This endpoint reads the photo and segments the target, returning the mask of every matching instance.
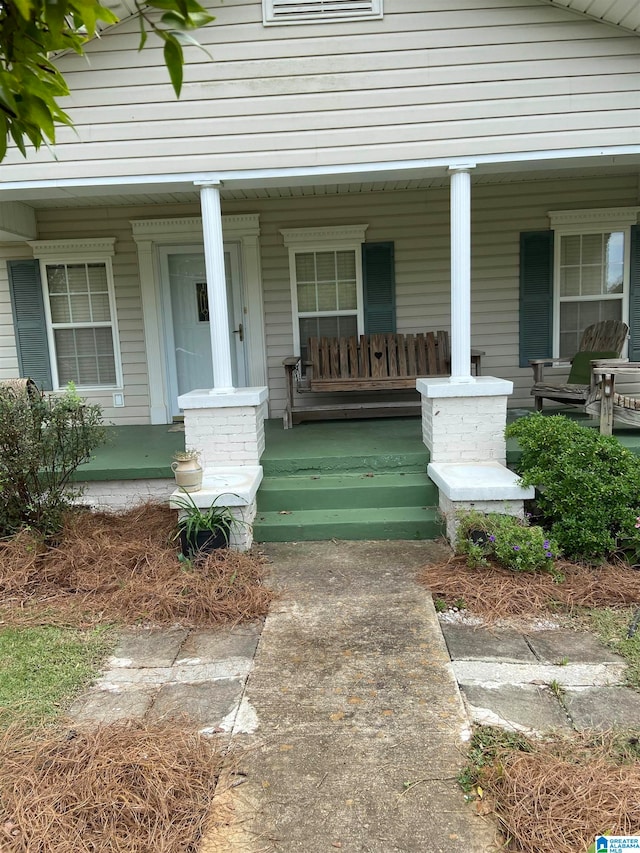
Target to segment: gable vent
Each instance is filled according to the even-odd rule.
[[[382,0],[305,0],[295,2],[291,0],[263,0],[264,24],[305,23],[376,18],[382,18]]]

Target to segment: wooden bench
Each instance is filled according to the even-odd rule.
[[[326,418],[372,417],[414,414],[421,401],[393,400],[389,399],[378,402],[353,402],[328,405],[296,405],[296,394],[307,392],[318,393],[345,392],[378,392],[415,389],[416,379],[421,376],[448,376],[450,371],[450,344],[447,330],[415,334],[399,334],[393,333],[334,338],[309,338],[308,359],[303,365],[299,356],[288,357],[283,361],[286,377],[287,405],[283,419],[285,429],[304,420],[316,420]],[[480,352],[473,350],[471,360],[477,376],[480,372]]]

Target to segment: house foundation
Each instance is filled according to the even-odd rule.
[[[448,378],[418,379],[416,386],[422,397],[422,422],[423,440],[430,453],[428,474],[439,489],[439,507],[445,519],[447,537],[453,545],[456,541],[458,524],[457,514],[462,510],[474,509],[484,513],[495,512],[524,517],[524,500],[534,497],[534,489],[520,487],[517,476],[506,467],[506,445],[505,436],[507,400],[513,389],[513,382],[488,376],[459,381]]]

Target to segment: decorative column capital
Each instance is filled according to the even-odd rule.
[[[223,182],[218,179],[204,179],[200,180],[196,180],[193,182],[195,187],[204,188],[214,188],[219,189],[223,186]]]
[[[450,173],[465,172],[469,172],[474,169],[475,169],[477,164],[474,162],[470,161],[466,163],[461,163],[453,165],[448,166],[448,170]]]

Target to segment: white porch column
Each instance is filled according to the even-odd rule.
[[[210,331],[214,381],[213,391],[217,393],[227,393],[233,391],[231,352],[231,344],[229,328],[223,241],[222,221],[219,184],[201,184],[200,194],[202,215]]]
[[[451,282],[451,381],[465,383],[474,381],[470,371],[470,352],[471,318],[470,310],[471,288],[471,179],[470,170],[474,166],[470,164],[460,167],[450,167],[451,175],[450,200]]]

